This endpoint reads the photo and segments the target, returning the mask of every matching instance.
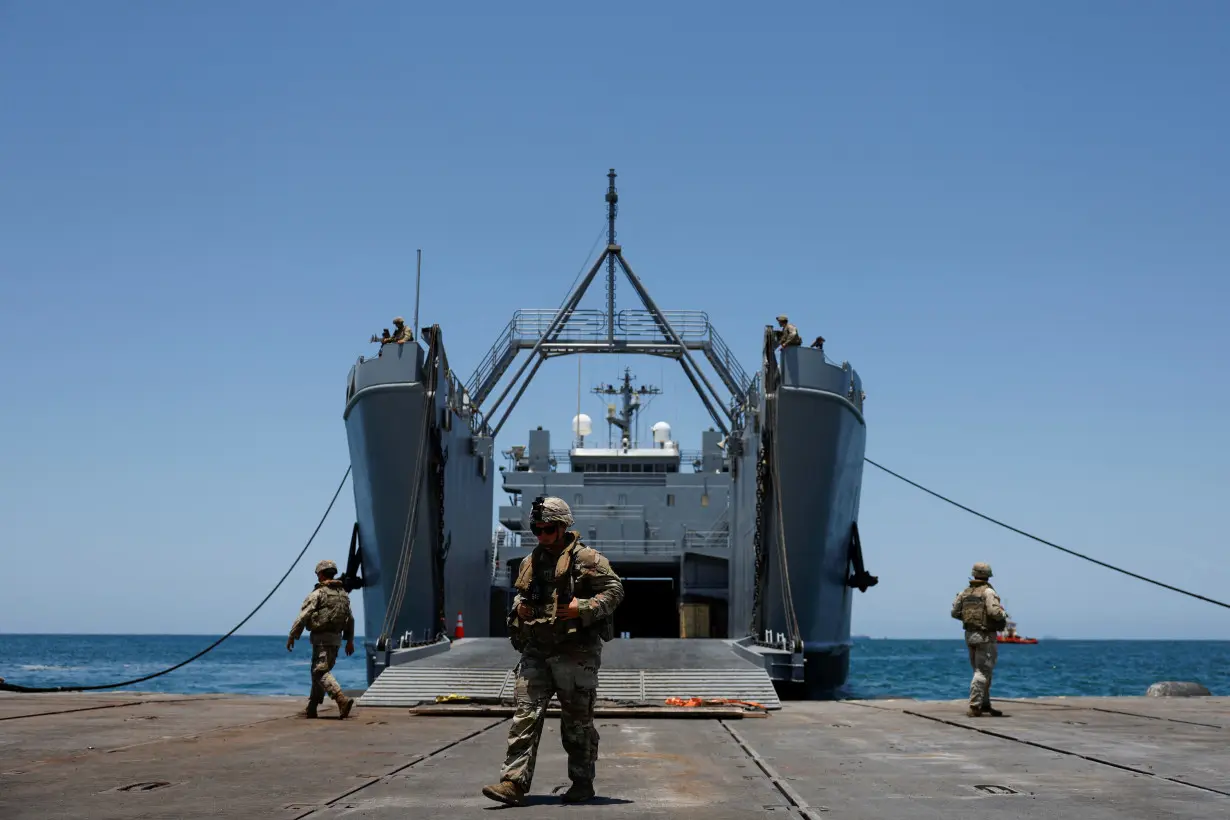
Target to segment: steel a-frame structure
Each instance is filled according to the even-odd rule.
[[[488,434],[496,436],[543,363],[551,357],[583,353],[643,354],[677,359],[707,410],[725,436],[739,425],[751,381],[702,311],[661,311],[632,269],[616,239],[615,226],[618,198],[615,169],[610,169],[607,194],[608,242],[601,255],[557,311],[519,310],[466,385],[471,406],[487,419],[492,419],[512,392],[512,398]],[[605,264],[607,275],[606,311],[579,311],[577,306]],[[621,269],[644,309],[615,312],[616,268]],[[694,359],[693,351],[702,351],[730,395],[724,400]],[[522,349],[530,352],[505,388],[488,407],[483,406]]]

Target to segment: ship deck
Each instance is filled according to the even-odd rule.
[[[556,720],[548,721],[529,805],[515,810],[522,818],[559,817],[561,811],[580,811],[587,817],[745,817],[952,818],[1225,818],[1230,807],[1230,697],[1144,698],[1061,698],[997,701],[1005,717],[968,719],[962,702],[897,700],[790,702],[767,716],[681,720],[666,716],[600,717],[599,797],[583,808],[561,807],[557,795],[568,783]],[[0,816],[8,820],[55,818],[397,818],[480,817],[501,807],[480,795],[481,786],[497,778],[505,744],[508,717],[415,715],[407,708],[356,707],[349,720],[339,722],[330,704],[316,721],[297,717],[305,698],[112,694],[0,695]]]

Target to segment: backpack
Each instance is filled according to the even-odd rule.
[[[342,633],[348,624],[350,614],[349,597],[344,590],[327,587],[321,587],[317,605],[308,616],[306,625],[309,631],[315,633]]]
[[[992,618],[988,612],[984,592],[969,587],[961,601],[961,613],[963,626],[969,630],[985,631],[990,630],[998,631],[1006,627],[1006,619],[1000,618]]]

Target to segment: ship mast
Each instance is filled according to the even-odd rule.
[[[622,431],[621,445],[624,449],[637,446],[638,442],[634,438],[635,427],[634,417],[641,409],[641,397],[647,395],[656,395],[662,392],[659,387],[644,385],[633,389],[630,368],[625,368],[622,384],[618,386],[604,384],[591,389],[594,394],[611,396],[618,395],[622,396],[622,406],[617,416],[615,404],[608,405],[608,446],[614,446],[611,436],[613,427]]]
[[[607,253],[607,313],[608,345],[614,345],[615,341],[614,327],[615,305],[615,289],[616,259],[614,254]],[[618,197],[615,181],[616,174],[613,168],[608,172],[609,186],[605,197],[608,208],[608,248],[616,247],[615,240],[616,236],[615,225]]]

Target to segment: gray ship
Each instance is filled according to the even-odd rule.
[[[517,311],[470,379],[463,383],[449,366],[440,325],[431,325],[413,343],[382,343],[375,359],[360,358],[348,375],[344,417],[351,458],[356,515],[345,576],[348,587],[363,590],[368,687],[363,705],[413,705],[448,695],[508,701],[516,658],[505,633],[517,565],[532,550],[533,538],[523,540],[533,499],[544,494],[569,502],[583,540],[607,556],[624,581],[628,596],[614,618],[617,639],[606,645],[598,697],[650,705],[669,697],[753,698],[776,709],[783,698],[826,698],[839,694],[847,679],[853,594],[877,583],[864,567],[857,525],[866,433],[861,379],[848,363],[835,364],[819,349],[791,345],[779,350],[777,331],[765,327],[759,370],[749,377],[703,311],[661,311],[616,243],[617,192],[612,168],[607,193],[607,247],[558,309]],[[574,417],[568,449],[552,449],[551,431],[538,427],[496,463],[495,439],[544,361],[552,357],[581,354],[637,354],[677,360],[713,421],[689,450],[681,449],[668,423],[658,421],[640,441],[642,401],[660,388],[637,384],[631,369],[592,390],[609,401],[604,432],[582,413]],[[605,310],[580,309],[581,298],[605,267]],[[641,306],[616,310],[616,273],[623,272]],[[506,495],[493,532],[495,482]]]

